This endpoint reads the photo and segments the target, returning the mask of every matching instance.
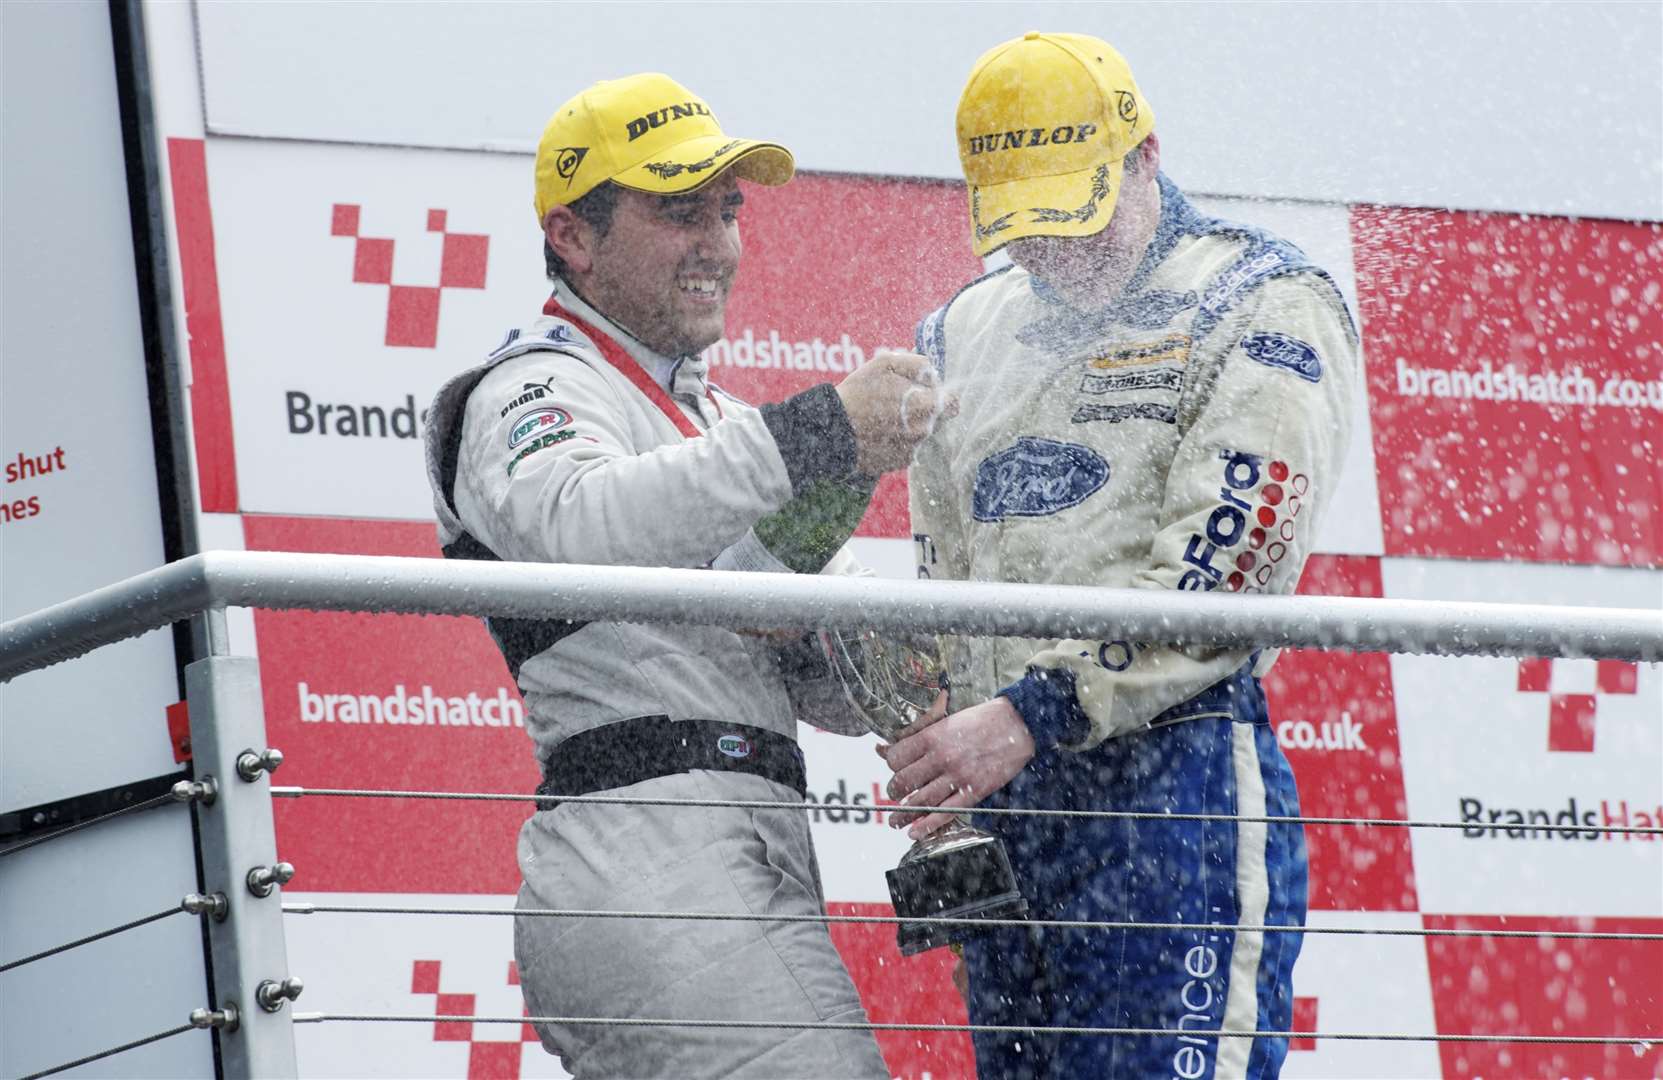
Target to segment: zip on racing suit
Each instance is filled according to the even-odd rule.
[[[833,388],[826,385],[758,411],[708,384],[703,358],[658,356],[558,282],[544,318],[511,333],[485,361],[441,387],[429,415],[426,450],[442,545],[449,556],[622,565],[788,571],[791,529],[857,519],[872,487],[854,477],[855,439]],[[705,626],[488,619],[526,700],[528,726],[551,793],[779,802],[802,800],[796,717],[851,734],[861,732],[814,647],[783,651],[768,639]],[[516,918],[516,954],[524,996],[533,1015],[865,1022],[864,1010],[823,924]],[[801,916],[825,913],[806,814],[792,810],[562,803],[528,819],[518,841],[522,908],[713,911]],[[889,1076],[869,1032],[540,1026],[542,1042],[576,1076]],[[678,769],[652,757],[708,736],[701,766]],[[771,751],[774,773],[734,771],[736,758]],[[859,572],[845,549],[824,572]]]
[[[1164,176],[1156,239],[1119,299],[1103,312],[1079,314],[1018,267],[995,272],[972,284],[919,325],[919,349],[938,365],[961,413],[920,448],[909,477],[920,576],[991,581],[1281,593],[1293,591],[1343,462],[1359,375],[1358,338],[1338,288],[1296,248],[1263,232],[1203,217]],[[1019,775],[982,805],[1256,816],[1298,814],[1294,780],[1270,728],[1259,680],[1275,654],[1135,642],[965,638],[951,642],[950,712],[1006,694],[1033,732],[1037,754]],[[1021,930],[998,931],[967,944],[973,1023],[1287,1031],[1300,933]],[[1304,841],[1299,827],[1227,822],[1068,819],[980,815],[975,823],[1003,835],[1034,918],[1302,926],[1306,893]],[[1181,1035],[1135,1038],[975,1036],[983,1080],[998,1076],[1274,1076],[1286,1042]]]

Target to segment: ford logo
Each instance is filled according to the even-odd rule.
[[[1050,515],[1079,504],[1104,485],[1110,476],[1110,465],[1089,447],[1037,437],[1020,437],[1015,444],[984,459],[978,466],[972,500],[972,516],[980,522],[997,522],[1009,517],[1036,517]]]

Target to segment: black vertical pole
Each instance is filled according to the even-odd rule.
[[[133,251],[165,561],[171,562],[200,551],[189,449],[190,436],[183,371],[173,319],[173,298],[159,140],[156,130],[141,0],[109,0],[117,96],[122,136]],[[184,700],[184,665],[208,655],[204,619],[172,625],[178,694]],[[200,920],[207,1002],[217,1006],[207,918]],[[191,816],[198,893],[206,890],[199,823],[194,805]],[[215,1077],[224,1075],[218,1030],[211,1032]]]

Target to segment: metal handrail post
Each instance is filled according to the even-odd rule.
[[[229,1080],[251,1080],[255,1077],[294,1078],[297,1071],[291,1012],[286,1003],[299,995],[300,985],[288,972],[280,887],[294,871],[277,860],[269,771],[263,707],[257,661],[249,657],[211,656],[186,666],[192,748],[198,785],[211,785],[211,792],[199,791],[197,798],[205,891],[215,902],[209,921],[209,948],[218,1010],[236,1010],[219,1032],[223,1076]]]

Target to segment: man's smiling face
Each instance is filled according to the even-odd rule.
[[[737,213],[743,201],[737,178],[729,171],[692,193],[660,197],[626,189],[620,191],[610,227],[592,245],[592,265],[580,290],[590,304],[655,350],[671,357],[700,351],[720,338],[724,332],[725,308],[741,253]]]

